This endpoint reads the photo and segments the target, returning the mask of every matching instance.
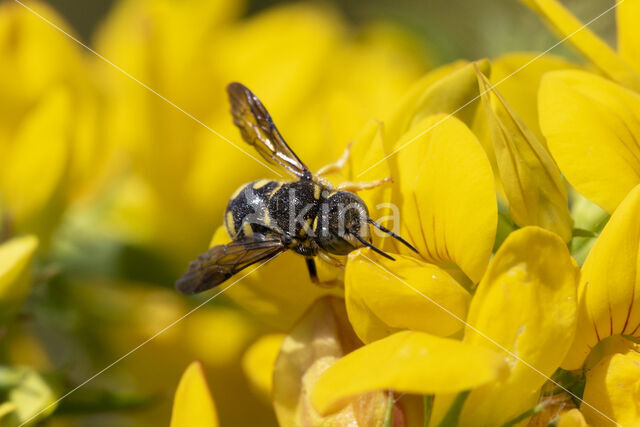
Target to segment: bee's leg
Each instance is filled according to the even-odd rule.
[[[376,188],[385,184],[393,181],[392,177],[388,177],[379,180],[363,182],[355,182],[347,181],[342,183],[337,186],[337,190],[342,191],[357,192],[363,190],[368,190]]]
[[[322,287],[330,288],[341,284],[341,282],[337,280],[324,281],[320,281],[317,272],[315,261],[313,257],[305,257],[306,264],[308,269],[311,281],[316,285]]]
[[[350,141],[347,145],[342,155],[336,162],[326,165],[318,170],[315,175],[318,176],[325,176],[336,172],[340,172],[346,164],[350,156],[351,148],[353,141]]]

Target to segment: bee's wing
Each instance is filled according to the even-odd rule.
[[[179,292],[189,295],[205,291],[218,285],[245,268],[253,264],[272,257],[286,249],[281,240],[256,236],[252,238],[243,238],[224,245],[215,246],[205,253],[201,254],[198,259],[190,263],[186,273],[175,282],[175,287]]]
[[[295,177],[300,178],[306,173],[310,173],[309,169],[297,156],[286,143],[275,126],[271,117],[266,109],[260,101],[250,90],[240,83],[232,82],[227,87],[234,124],[238,127],[244,140],[251,145],[269,162],[280,166]]]

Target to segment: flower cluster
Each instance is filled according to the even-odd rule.
[[[349,254],[344,273],[344,293],[295,301],[296,314],[304,312],[278,346],[273,335],[255,343],[253,352],[274,363],[272,380],[259,383],[271,397],[280,425],[450,425],[473,426],[542,425],[583,426],[634,425],[640,422],[638,407],[640,315],[637,271],[640,245],[640,148],[637,31],[631,27],[640,13],[638,1],[618,5],[619,54],[600,41],[558,2],[540,0],[527,3],[563,35],[589,59],[599,72],[548,55],[514,54],[487,61],[454,64],[436,69],[415,84],[402,103],[381,122],[370,122],[355,140],[354,149],[359,152],[340,179],[394,176],[394,186],[362,195],[369,204],[388,202],[400,208],[402,221],[395,225],[419,251],[418,256],[389,238],[375,243],[397,259],[393,262],[365,248]],[[295,258],[275,260],[245,286],[256,292],[288,286],[275,272],[293,264]],[[283,313],[295,311],[286,295],[270,299]],[[257,310],[244,290],[229,291],[240,303]],[[292,281],[289,267],[287,276],[294,287],[306,282],[300,270]],[[249,374],[258,376],[257,368],[251,364]],[[225,241],[220,230],[213,242]]]
[[[186,364],[199,359],[208,376],[215,378],[213,389],[221,421],[233,425],[276,422],[266,399],[245,378],[243,355],[251,342],[267,332],[281,332],[285,326],[267,325],[219,298],[185,317],[197,304],[176,294],[171,286],[189,260],[205,247],[233,190],[243,183],[270,173],[236,148],[249,151],[231,123],[224,87],[232,80],[240,80],[259,92],[290,139],[303,142],[295,148],[315,168],[338,156],[342,146],[328,145],[327,141],[347,142],[370,117],[381,117],[406,88],[430,67],[423,43],[396,25],[374,20],[355,31],[337,11],[325,5],[287,4],[247,14],[248,1],[117,0],[89,40],[84,40],[44,1],[0,3],[0,269],[0,425],[14,426],[43,421],[66,425],[91,416],[87,424],[127,424],[164,425],[171,413],[171,394]],[[133,349],[140,348],[87,383],[83,383]],[[85,42],[99,57],[75,41]],[[259,304],[272,304],[266,295]]]
[[[272,7],[243,19],[242,1],[121,0],[95,34],[93,57],[67,36],[71,31],[53,11],[38,2],[0,4],[0,342],[0,425],[19,426],[53,417],[147,408],[145,413],[121,417],[129,422],[167,422],[169,401],[153,406],[153,400],[177,384],[171,415],[171,427],[278,423],[284,426],[603,426],[640,424],[640,203],[640,0],[623,0],[617,5],[618,49],[611,49],[557,0],[522,0],[586,59],[582,64],[549,54],[519,52],[471,62],[462,60],[430,70],[427,60],[416,55],[420,43],[395,27],[372,23],[356,36],[332,9],[300,4]],[[168,284],[194,255],[203,250],[235,187],[269,173],[241,151],[247,150],[229,117],[224,88],[229,81],[241,81],[260,94],[295,152],[314,170],[338,157],[351,140],[347,165],[328,177],[332,183],[393,178],[393,183],[358,193],[383,225],[403,236],[418,252],[377,233],[372,243],[395,259],[386,258],[366,247],[343,258],[344,269],[318,261],[320,277],[341,284],[327,289],[311,283],[302,257],[289,251],[269,261],[238,283],[224,288],[225,303],[202,307],[154,284]],[[136,393],[114,392],[110,381],[87,385],[83,381],[141,344],[149,346],[122,363],[117,372]],[[220,225],[209,244],[228,243],[227,231]],[[96,240],[102,245],[88,256]]]

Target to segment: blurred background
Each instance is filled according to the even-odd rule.
[[[0,285],[0,299],[13,303],[0,318],[0,392],[5,398],[18,389],[27,415],[35,413],[150,338],[205,299],[178,296],[172,286],[192,258],[205,251],[221,220],[228,198],[239,185],[271,174],[210,130],[245,148],[230,120],[224,88],[232,80],[242,81],[262,99],[290,144],[313,170],[334,159],[370,118],[382,119],[417,79],[438,66],[461,59],[495,58],[510,51],[544,51],[558,41],[531,11],[515,0],[472,2],[464,0],[341,0],[317,2],[206,0],[51,0],[26,4],[113,63],[109,64],[72,41],[12,0],[0,3],[0,244],[29,235],[37,238],[32,276],[23,285],[23,297],[10,299]],[[167,426],[177,380],[189,362],[198,358],[207,370],[222,425],[276,425],[270,403],[257,382],[262,366],[246,354],[252,343],[264,334],[286,332],[300,312],[273,305],[241,284],[155,338],[44,413],[40,423],[50,426]],[[585,1],[565,2],[585,23],[612,5],[609,0]],[[608,14],[590,27],[611,44],[615,34],[614,14]],[[578,60],[566,46],[560,46],[551,53]],[[7,417],[0,406],[0,426],[19,425]]]
[[[315,4],[329,5],[340,11],[343,17],[356,26],[374,20],[391,21],[428,43],[434,60],[441,62],[449,62],[459,58],[474,59],[480,57],[493,57],[513,50],[545,50],[558,41],[539,20],[519,2],[511,0],[493,0],[480,3],[461,0],[368,0],[364,1],[346,0],[326,0]],[[114,4],[115,0],[95,0],[89,3],[78,0],[49,0],[51,4],[62,14],[85,41],[90,39],[93,31]],[[586,2],[578,0],[566,0],[562,2],[585,22],[595,17],[612,4],[607,0],[598,0]],[[592,24],[590,28],[611,43],[615,39],[614,14],[608,14]],[[246,3],[245,12],[248,16],[277,5],[296,3],[291,1],[273,0],[253,0]],[[566,47],[560,46],[553,52],[571,55]]]

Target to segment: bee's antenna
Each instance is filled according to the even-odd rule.
[[[363,244],[382,256],[383,256],[391,260],[395,261],[395,258],[394,258],[381,250],[377,248],[370,243],[363,239],[359,234],[355,233],[350,233],[354,236]]]
[[[410,249],[419,254],[418,250],[404,239],[390,230],[379,224],[378,224],[370,218],[368,218],[367,221],[374,226],[384,232],[388,234],[399,241]]]

